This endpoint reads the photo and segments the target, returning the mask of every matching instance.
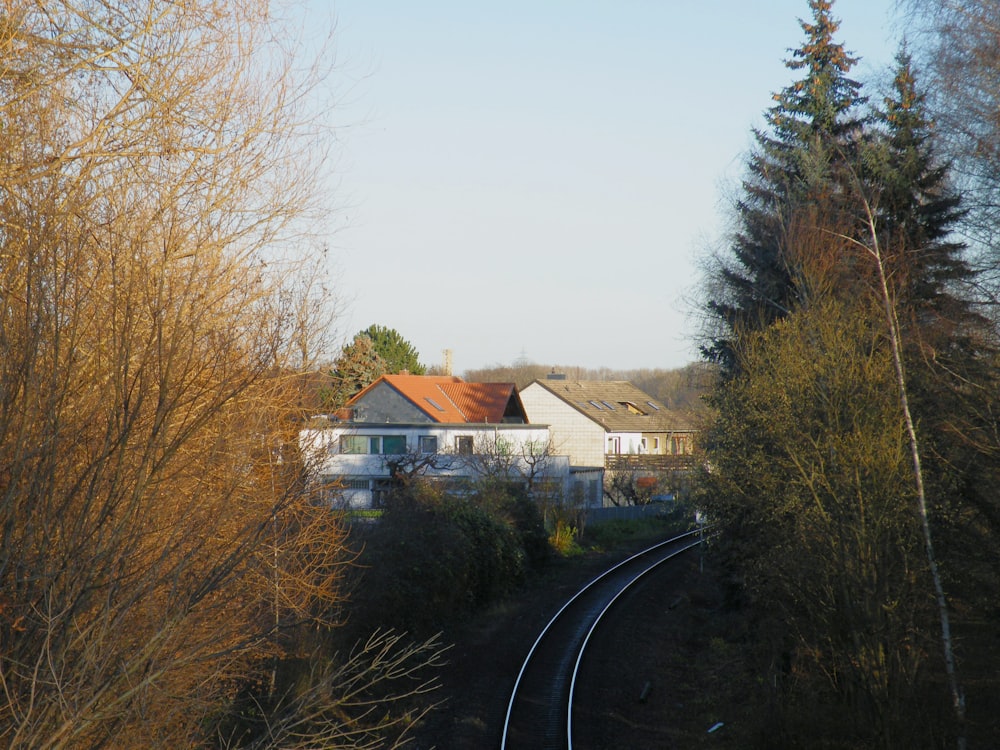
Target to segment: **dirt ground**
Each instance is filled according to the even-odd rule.
[[[706,675],[715,680],[713,670],[685,670],[691,659],[713,648],[709,621],[721,602],[711,577],[700,573],[697,554],[690,554],[685,560],[629,593],[621,602],[609,626],[597,635],[592,649],[601,656],[584,663],[583,687],[577,691],[581,708],[575,715],[575,744],[582,750],[605,748],[737,747],[730,725],[740,717],[722,715],[706,694],[726,684],[726,675],[718,674],[719,685],[697,685]],[[454,644],[441,677],[444,706],[426,719],[414,736],[413,748],[447,750],[498,748],[510,693],[521,664],[538,633],[567,598],[583,584],[627,554],[622,552],[612,555],[588,554],[588,559],[556,563],[515,601],[478,617],[448,637]],[[718,639],[712,661],[728,658],[724,641]],[[693,642],[685,642],[692,631],[702,634]]]

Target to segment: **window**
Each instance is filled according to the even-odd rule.
[[[559,479],[549,478],[535,479],[533,491],[536,498],[558,499],[560,496],[562,488],[562,483]]]
[[[443,412],[446,410],[430,397],[425,397],[425,401],[426,401],[433,407],[439,411]]]
[[[371,489],[372,493],[372,508],[383,508],[385,505],[385,500],[394,490],[392,479],[385,479],[377,478],[373,480]]]
[[[366,490],[370,489],[370,481],[366,478],[360,478],[344,477],[343,484],[345,489],[356,490]]]
[[[401,455],[406,453],[406,441],[405,436],[400,435],[398,436],[384,436],[382,439],[382,453],[386,455]]]
[[[661,408],[651,401],[647,401],[646,403],[653,409],[657,411]]]
[[[473,455],[473,438],[470,436],[457,436],[455,439],[456,452],[460,455]]]
[[[600,402],[608,409],[613,411],[614,407],[610,402],[601,400],[603,401]]]
[[[393,436],[369,436],[345,435],[340,437],[340,449],[343,454],[376,454],[397,455],[406,453],[406,437],[401,435]]]
[[[653,447],[654,451],[659,451],[660,445],[659,437],[654,437],[653,440]]]
[[[422,454],[433,454],[437,452],[437,436],[420,436],[418,440],[418,451]]]
[[[589,403],[597,409],[600,410],[604,410],[604,406],[603,408],[600,403],[599,403],[595,400],[591,400]]]
[[[364,436],[348,435],[343,435],[340,439],[340,449],[342,454],[363,454],[368,452],[367,447],[367,440]]]

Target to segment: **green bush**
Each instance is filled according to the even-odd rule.
[[[493,516],[503,519],[514,528],[518,535],[520,544],[526,556],[529,567],[534,568],[540,566],[550,557],[552,552],[542,514],[537,502],[530,497],[522,487],[511,483],[483,485],[477,493],[475,502]]]
[[[429,484],[417,482],[389,496],[381,521],[361,531],[364,546],[359,558],[362,574],[353,593],[352,616],[359,628],[390,627],[416,634],[428,634],[510,594],[523,579],[529,567],[544,558],[545,533],[539,516],[529,501],[499,487],[466,496],[452,496]]]
[[[578,542],[578,531],[576,527],[571,525],[563,519],[557,519],[553,530],[548,539],[550,545],[558,554],[564,557],[574,556],[583,552]]]

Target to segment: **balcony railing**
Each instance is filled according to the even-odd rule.
[[[605,470],[610,471],[649,471],[654,472],[687,471],[693,470],[699,464],[699,457],[689,454],[667,455],[659,454],[612,454],[605,457]]]

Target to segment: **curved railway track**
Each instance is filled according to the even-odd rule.
[[[548,623],[531,648],[517,677],[508,706],[502,734],[501,750],[517,750],[521,748],[556,750],[572,749],[572,700],[577,672],[590,636],[603,616],[622,593],[637,580],[668,560],[698,545],[701,540],[701,530],[694,530],[653,546],[625,560],[594,579],[569,600]]]

